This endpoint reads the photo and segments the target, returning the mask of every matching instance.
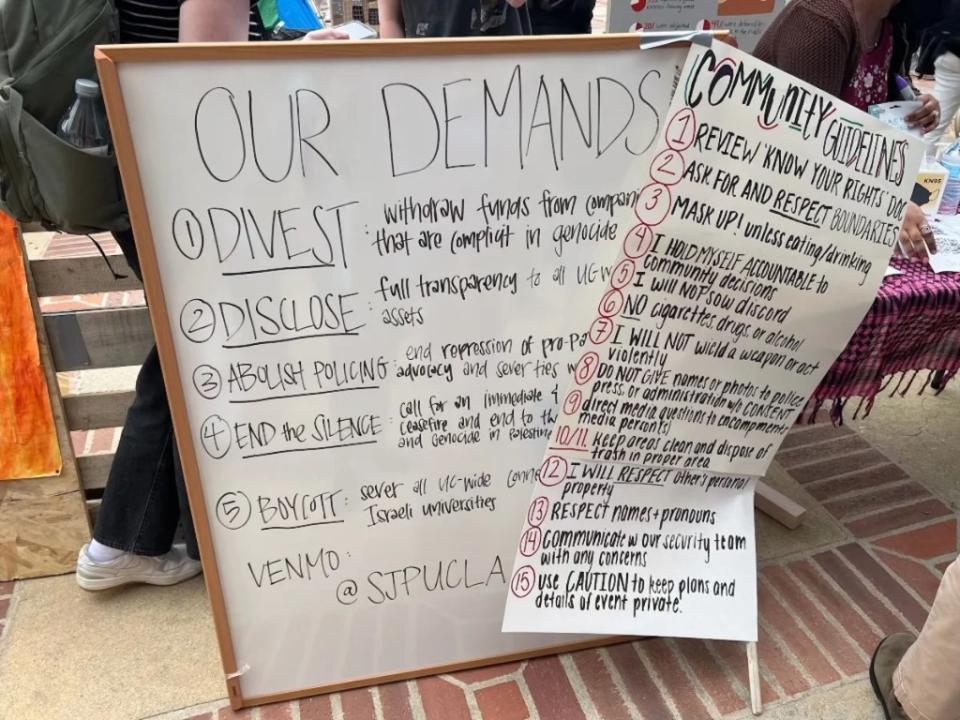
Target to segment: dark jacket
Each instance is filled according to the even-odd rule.
[[[942,55],[948,52],[960,56],[960,0],[944,0],[939,7],[939,14],[932,23],[928,23],[922,27],[922,31],[917,68],[917,72],[923,75],[930,75],[934,73],[936,60]],[[910,22],[911,18],[906,19]]]
[[[528,0],[527,5],[529,10],[533,33],[540,35],[567,34],[590,34],[591,26],[596,0]]]

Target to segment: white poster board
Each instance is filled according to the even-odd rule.
[[[786,0],[610,0],[607,9],[607,32],[656,31],[672,31],[699,28],[717,30],[728,30],[735,38],[742,49],[752,52],[763,33],[784,5]]]
[[[636,207],[636,225],[621,235],[622,248],[605,291],[597,294],[585,347],[567,389],[519,540],[504,630],[606,632],[757,641],[755,545],[752,505],[755,478],[764,474],[785,435],[873,302],[898,236],[923,153],[923,143],[742,52],[717,42],[691,49]]]
[[[500,630],[515,545],[567,376],[627,226],[686,48],[639,51],[634,36],[550,40],[349,44],[216,48],[107,48],[99,62],[131,204],[191,491],[204,494],[199,525],[213,536],[205,561],[233,700],[244,704],[536,652],[570,640],[561,636],[504,634]]]

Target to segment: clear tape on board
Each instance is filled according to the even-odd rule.
[[[711,44],[715,35],[714,31],[700,30],[690,31],[655,31],[642,33],[639,47],[643,50],[656,48],[680,42],[690,42],[707,46]]]
[[[250,666],[247,664],[243,664],[237,671],[225,675],[226,679],[229,680],[234,679],[240,677],[250,670]]]

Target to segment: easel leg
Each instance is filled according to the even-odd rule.
[[[760,672],[757,648],[757,642],[750,642],[746,644],[748,667],[749,684],[751,703],[751,708],[754,715],[760,715],[762,712],[762,702],[760,686]]]

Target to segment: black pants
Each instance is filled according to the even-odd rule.
[[[157,350],[154,345],[144,362],[137,379],[135,398],[128,412],[97,519],[94,537],[104,545],[142,555],[161,555],[170,550],[179,523],[183,522],[188,554],[195,559],[199,558],[196,539],[186,494],[183,476]],[[142,280],[140,268],[132,233],[115,233],[116,239],[134,273]]]

